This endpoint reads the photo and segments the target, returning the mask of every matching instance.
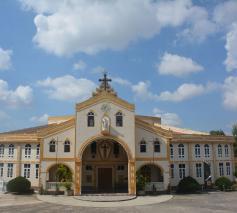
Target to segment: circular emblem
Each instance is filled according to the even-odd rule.
[[[111,108],[109,104],[103,104],[101,108],[102,111],[105,112],[109,112]]]

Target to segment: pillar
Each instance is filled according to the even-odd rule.
[[[82,171],[81,166],[81,160],[77,159],[75,163],[75,174],[74,189],[74,195],[80,195],[81,193],[81,169]]]
[[[129,171],[128,178],[129,176],[128,187],[129,187],[128,191],[129,195],[136,195],[136,175],[135,160],[129,160],[128,165]]]

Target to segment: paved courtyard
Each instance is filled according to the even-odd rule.
[[[198,195],[179,195],[175,196],[169,201],[157,204],[139,206],[119,207],[96,208],[92,207],[82,207],[68,206],[38,201],[36,197],[19,196],[16,198],[13,197],[12,200],[17,199],[17,203],[12,203],[10,196],[7,199],[0,195],[0,213],[11,213],[32,212],[49,213],[68,212],[72,213],[76,212],[85,213],[105,213],[116,212],[121,213],[127,212],[131,213],[135,212],[156,213],[174,213],[179,212],[185,213],[196,212],[200,213],[219,212],[237,212],[237,192],[214,192],[214,193]],[[31,204],[24,204],[30,200]]]

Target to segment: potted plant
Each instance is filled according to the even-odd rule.
[[[62,185],[64,186],[66,190],[64,192],[65,195],[68,196],[72,196],[73,194],[73,190],[71,189],[72,185],[72,183],[70,182],[66,182]]]

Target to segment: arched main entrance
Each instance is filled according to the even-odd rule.
[[[126,151],[120,143],[115,140],[108,138],[100,138],[90,142],[84,149],[82,154],[81,169],[81,193],[113,193],[111,192],[122,193],[120,192],[128,193],[128,176],[129,172],[128,163],[128,156]]]

